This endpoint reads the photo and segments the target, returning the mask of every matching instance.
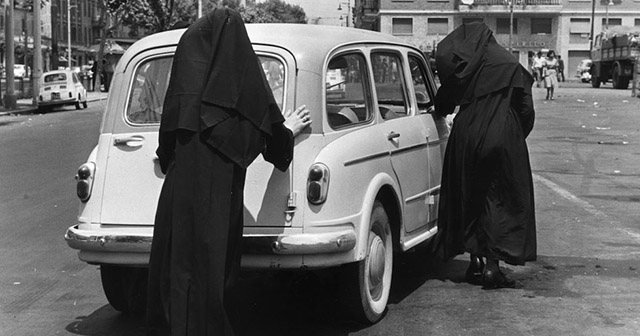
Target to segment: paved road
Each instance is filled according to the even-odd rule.
[[[431,258],[421,249],[396,262],[393,291],[388,313],[380,323],[365,327],[349,320],[341,310],[339,296],[333,294],[340,291],[339,272],[271,273],[245,272],[242,284],[246,294],[242,300],[248,335],[639,335],[640,327],[640,224],[639,187],[640,99],[630,97],[630,90],[591,89],[589,85],[572,84],[559,90],[555,101],[544,101],[544,89],[535,89],[537,123],[529,139],[536,194],[538,228],[539,260],[524,267],[509,267],[505,269],[518,283],[518,289],[486,291],[461,281],[467,264],[464,256],[446,263]],[[2,116],[0,122],[0,270],[0,335],[24,336],[69,335],[143,336],[142,318],[122,316],[108,305],[101,290],[98,267],[81,263],[64,242],[63,233],[75,219],[77,205],[73,175],[96,143],[103,102],[96,102],[87,110],[67,109],[44,115]]]

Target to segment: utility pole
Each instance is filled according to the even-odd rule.
[[[591,53],[593,49],[594,35],[594,29],[595,9],[595,1],[597,0],[592,0],[592,6],[591,17],[590,36],[589,41],[590,39],[590,53]]]
[[[4,107],[12,110],[17,107],[17,101],[14,89],[14,56],[15,58],[14,49],[14,0],[7,0],[6,17],[5,42],[6,59],[5,61],[6,69],[5,67],[6,79],[6,91],[4,99]]]
[[[34,18],[33,22],[34,26],[33,28],[34,42],[33,63],[32,82],[32,96],[33,98],[32,103],[35,107],[37,104],[37,98],[39,94],[40,83],[40,79],[42,75],[42,64],[41,31],[41,9],[40,4],[42,3],[38,0],[33,1],[33,14]]]

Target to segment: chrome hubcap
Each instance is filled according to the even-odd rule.
[[[384,243],[380,237],[376,235],[371,243],[369,254],[369,277],[370,293],[373,299],[376,300],[380,297],[382,290],[383,278],[385,270],[385,260],[386,250]]]

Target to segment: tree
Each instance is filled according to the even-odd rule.
[[[270,22],[287,23],[307,23],[306,13],[304,11],[299,5],[290,5],[281,0],[268,0],[264,2],[256,4],[255,6],[258,11],[262,10],[266,14],[273,17],[274,21]],[[249,23],[254,21],[245,21]]]
[[[281,0],[270,0],[250,6],[244,6],[240,4],[240,0],[201,0],[203,7],[203,14],[217,7],[227,7],[235,10],[239,12],[245,22],[250,23],[307,23],[306,15],[304,11],[300,6],[288,4]],[[152,30],[157,31],[167,30],[178,21],[191,22],[196,21],[197,11],[197,0],[147,0],[157,20],[157,26]]]
[[[157,24],[152,8],[147,0],[103,0],[107,10],[107,14],[109,18],[109,22],[107,22],[107,33],[109,33],[119,26],[121,25],[129,27],[133,30],[143,29],[148,30],[152,30]]]

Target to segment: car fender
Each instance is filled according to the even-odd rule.
[[[394,200],[397,204],[398,207],[400,207],[399,197],[400,193],[400,189],[396,179],[389,174],[380,172],[371,179],[362,202],[361,210],[362,212],[361,221],[357,227],[357,241],[355,249],[355,262],[365,258],[367,253],[366,247],[368,239],[371,214],[374,204],[383,188],[390,186],[393,191]],[[399,211],[401,215],[403,211]],[[399,237],[393,237],[396,239]]]

